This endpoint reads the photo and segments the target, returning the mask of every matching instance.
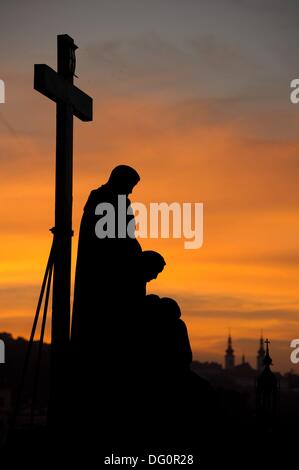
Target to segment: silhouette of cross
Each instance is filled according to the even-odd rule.
[[[54,421],[63,404],[59,407],[61,392],[61,385],[65,376],[67,353],[70,329],[70,297],[71,275],[71,248],[72,226],[72,191],[73,169],[73,115],[83,121],[92,121],[92,99],[73,84],[76,64],[75,51],[77,47],[71,37],[67,35],[57,35],[57,72],[44,64],[36,64],[34,72],[34,89],[38,91],[56,103],[56,173],[55,196],[55,226],[53,230],[54,236],[54,265],[52,309],[51,368],[51,385],[50,408]]]
[[[265,344],[268,346],[270,344],[270,340],[269,342],[268,337],[265,341]]]

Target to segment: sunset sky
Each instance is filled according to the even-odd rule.
[[[55,121],[55,104],[33,90],[33,64],[45,63],[56,69],[56,34],[68,33],[78,43],[76,84],[94,98],[94,121],[90,123],[75,122],[74,160],[74,220],[73,259],[75,264],[79,224],[83,206],[90,190],[104,183],[115,164],[124,163],[134,166],[142,177],[132,196],[134,202],[204,202],[204,246],[197,250],[184,250],[183,240],[141,240],[142,247],[160,251],[168,263],[161,276],[150,284],[149,291],[173,297],[179,301],[189,331],[195,359],[222,361],[229,327],[238,363],[243,353],[254,367],[261,328],[270,341],[275,370],[299,369],[290,363],[290,340],[299,337],[299,106],[290,103],[290,80],[299,77],[298,21],[299,3],[294,0],[144,0],[85,0],[20,1],[12,0],[1,5],[0,26],[0,77],[6,84],[6,104],[0,104],[0,168],[1,180],[0,231],[0,330],[28,337],[51,241],[49,229],[54,223]]]

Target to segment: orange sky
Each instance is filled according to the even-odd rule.
[[[148,203],[156,201],[204,202],[204,246],[198,250],[185,250],[181,240],[141,240],[142,247],[161,251],[168,265],[158,279],[150,284],[149,291],[175,297],[180,303],[189,330],[195,358],[223,361],[227,332],[230,327],[238,362],[243,352],[254,366],[260,330],[272,340],[272,354],[276,369],[291,369],[289,342],[299,336],[299,297],[298,293],[299,259],[298,175],[299,171],[299,108],[289,103],[287,74],[271,83],[266,71],[260,77],[259,54],[250,54],[240,43],[238,51],[203,39],[195,51],[198,56],[206,54],[200,78],[194,52],[160,36],[160,32],[144,33],[144,42],[125,38],[113,45],[113,37],[85,39],[81,30],[78,58],[79,78],[77,85],[93,96],[95,101],[94,123],[75,123],[74,182],[74,265],[76,253],[78,229],[82,208],[90,190],[104,182],[114,165],[124,163],[134,166],[141,175],[141,181],[132,195],[132,200]],[[0,259],[1,302],[0,307],[0,331],[9,331],[16,335],[29,335],[39,287],[51,242],[49,228],[53,226],[55,127],[54,105],[32,90],[33,62],[46,62],[55,67],[55,30],[51,29],[45,47],[41,44],[21,60],[22,72],[16,60],[7,59],[3,75],[7,86],[7,103],[0,107],[1,158]],[[243,88],[232,84],[240,82],[248,70],[254,83]],[[208,80],[210,70],[212,80],[217,81],[213,72],[218,72],[219,86],[212,89]],[[270,31],[263,44],[266,53],[275,53],[267,41],[271,36]],[[269,75],[277,69],[269,63]],[[128,48],[127,56],[119,47]],[[295,71],[288,62],[290,75]],[[196,88],[197,78],[203,89]],[[209,46],[209,55],[205,51],[204,44]],[[228,63],[222,63],[223,53]]]

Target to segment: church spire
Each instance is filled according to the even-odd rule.
[[[225,367],[228,371],[228,369],[232,369],[235,365],[235,359],[234,350],[232,346],[232,340],[230,332],[229,331],[227,350],[226,348],[225,361]]]
[[[259,344],[259,348],[257,352],[257,371],[260,372],[263,370],[263,361],[265,356],[264,341],[263,336],[263,332],[261,329],[261,334]]]
[[[276,375],[271,371],[270,367],[272,364],[272,358],[270,357],[269,348],[270,341],[267,338],[265,342],[266,346],[266,350],[265,355],[263,361],[263,370],[260,374],[257,379],[257,414],[258,418],[262,424],[271,427],[275,418],[277,412],[278,390],[278,383]]]
[[[267,337],[267,339],[265,341],[266,347],[266,351],[263,362],[263,365],[268,368],[273,364],[272,358],[270,357],[269,350],[269,346],[270,342]]]

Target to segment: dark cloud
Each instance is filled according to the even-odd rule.
[[[7,314],[11,319],[11,311],[15,312],[16,310],[21,311],[27,310],[36,304],[37,302],[40,286],[36,285],[29,285],[25,284],[20,285],[16,285],[4,287],[2,286],[0,287],[1,307],[1,311],[3,312],[0,316],[0,321],[2,321],[4,317],[7,317]]]
[[[186,95],[197,94],[202,97],[223,96],[227,94],[238,93],[252,83],[248,79],[248,74],[252,77],[253,69],[257,75],[260,69],[259,64],[238,46],[226,44],[225,40],[213,35],[190,36],[179,41],[164,38],[163,36],[155,33],[145,34],[129,38],[125,37],[101,42],[93,42],[84,48],[85,60],[97,75],[100,82],[113,89],[117,88],[125,92],[143,92],[178,93]]]
[[[221,295],[216,293],[210,295],[185,293],[178,290],[168,294],[175,296],[179,302],[183,304],[185,309],[189,315],[197,317],[242,318],[266,319],[273,318],[273,319],[282,318],[285,320],[290,320],[299,321],[299,305],[295,305],[291,310],[289,302],[284,305],[283,301],[279,302],[279,308],[276,308],[266,300],[264,301],[260,299],[255,300],[253,297]]]
[[[221,254],[216,256],[209,255],[208,262],[213,263],[230,264],[246,266],[264,266],[282,268],[295,268],[299,267],[299,256],[298,251],[294,249],[294,250],[281,251],[277,252],[263,253],[246,253],[225,255]]]
[[[191,312],[191,316],[193,316],[199,319],[202,318],[218,318],[222,318],[227,319],[228,323],[231,320],[260,320],[266,322],[270,320],[278,320],[283,322],[284,326],[289,325],[292,323],[299,328],[299,308],[297,311],[279,308],[275,309],[261,310],[230,310],[222,310],[220,305],[218,310],[208,309],[210,310],[201,310],[199,306]],[[188,317],[190,314],[188,311]]]
[[[15,128],[14,125],[5,118],[1,112],[0,114],[0,121],[8,132],[15,138],[18,139],[18,133]]]

